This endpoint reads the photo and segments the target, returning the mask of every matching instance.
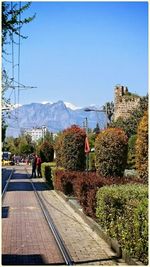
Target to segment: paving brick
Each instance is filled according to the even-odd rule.
[[[3,204],[4,207],[7,206],[9,207],[9,216],[2,219],[2,244],[3,264],[21,264],[42,263],[47,264],[58,263],[62,263],[63,259],[53,237],[49,228],[44,218],[30,183],[28,179],[22,179],[22,174],[20,174],[20,179],[15,180],[15,175],[12,180],[5,198]],[[18,183],[23,183],[23,187],[22,185],[18,186]],[[27,183],[27,189],[25,188]],[[18,192],[16,189],[19,188]]]
[[[18,169],[13,178],[7,194],[3,204],[4,207],[9,207],[9,215],[7,218],[3,218],[2,223],[3,234],[2,238],[3,263],[24,264],[39,264],[61,263],[63,260],[57,247],[40,208],[34,193],[33,192],[29,181],[24,174],[23,166],[22,169]],[[118,258],[115,260],[111,258],[116,255],[105,241],[85,223],[83,219],[53,190],[49,190],[44,183],[42,179],[32,179],[36,187],[38,182],[38,191],[44,202],[66,245],[73,259],[76,263],[80,263],[80,265],[99,265],[106,266],[123,265],[123,261],[119,262]]]

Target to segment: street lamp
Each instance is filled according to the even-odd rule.
[[[88,108],[90,107],[85,108],[84,111],[89,112],[93,111],[97,113],[96,114],[98,122],[99,127],[100,129],[99,117],[98,116],[98,112],[102,112],[106,114],[107,116],[107,113],[105,109],[104,110],[104,106],[103,105],[100,109],[92,108]]]

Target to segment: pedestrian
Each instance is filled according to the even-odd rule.
[[[36,166],[37,158],[35,154],[33,154],[33,157],[31,161],[32,169],[32,173],[31,178],[36,178]]]
[[[42,161],[40,156],[38,154],[37,159],[37,173],[38,177],[42,177],[41,170],[41,165]]]

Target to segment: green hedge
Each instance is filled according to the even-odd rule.
[[[53,187],[52,177],[51,172],[51,166],[54,164],[50,163],[45,163],[45,162],[41,164],[41,167],[42,177],[45,178],[47,182],[48,182],[51,187]]]
[[[144,185],[116,185],[112,186],[105,186],[99,189],[97,193],[97,203],[96,214],[99,223],[110,237],[114,238],[118,240],[123,250],[130,256],[136,258],[141,261],[145,264],[148,264],[148,188]]]
[[[95,152],[90,152],[89,155],[89,171],[95,171],[96,170],[95,165]]]

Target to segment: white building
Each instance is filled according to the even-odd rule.
[[[41,126],[43,127],[34,127],[31,129],[27,130],[26,129],[24,133],[27,134],[29,134],[31,137],[33,142],[34,140],[35,142],[40,139],[43,138],[44,138],[45,134],[46,134],[47,128],[46,126]]]

